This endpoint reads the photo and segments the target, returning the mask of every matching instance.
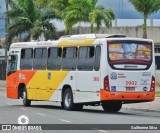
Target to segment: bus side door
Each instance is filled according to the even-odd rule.
[[[100,61],[101,47],[99,46],[93,47],[95,46],[87,46],[89,47],[84,46],[79,48],[79,54],[77,76],[77,91],[76,102],[81,102],[98,101],[99,99],[100,81]]]
[[[7,70],[8,68],[7,72],[8,70],[7,75],[7,97],[12,98],[18,98],[17,87],[18,77],[17,68],[18,56],[16,55],[12,55],[8,57],[10,58],[8,62],[8,66]]]

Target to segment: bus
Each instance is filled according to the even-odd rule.
[[[54,41],[21,42],[11,44],[8,59],[7,81],[6,90],[8,98],[23,99],[23,106],[30,106],[32,101],[51,101],[60,102],[62,107],[66,110],[82,110],[84,106],[89,106],[87,105],[96,106],[101,105],[104,111],[110,111],[117,112],[122,108],[122,104],[129,103],[133,103],[153,101],[155,98],[155,68],[154,45],[153,41],[149,39],[131,38],[124,35],[108,34],[81,34],[77,35],[73,35],[63,36],[59,39]]]

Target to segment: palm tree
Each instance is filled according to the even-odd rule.
[[[69,0],[34,0],[37,6],[41,8],[46,8],[51,9],[55,11],[57,16],[61,17],[62,11],[69,5],[69,1],[68,3]]]
[[[73,27],[73,25],[74,25],[80,22],[89,22],[91,26],[91,32],[93,32],[93,27],[95,23],[98,31],[104,22],[106,27],[111,27],[112,21],[115,17],[112,9],[105,9],[104,6],[100,5],[97,6],[97,4],[98,0],[70,0],[69,2],[69,6],[64,9],[62,15],[62,17],[64,21],[66,27],[66,31],[67,31]]]
[[[152,14],[153,13],[157,12],[160,8],[160,0],[129,0],[134,6],[136,10],[142,14],[143,14],[144,19],[143,30],[143,38],[147,38],[147,20],[148,16]]]
[[[54,10],[56,12],[56,16],[57,14],[60,18],[62,14],[62,13],[65,8],[69,6],[69,0],[51,0],[48,2],[48,6],[49,10],[50,8]]]
[[[8,40],[10,40],[16,36],[23,34],[21,33],[26,33],[27,36],[26,37],[27,40],[31,40],[32,38],[36,39],[42,34],[44,34],[45,37],[49,38],[51,37],[52,39],[55,32],[56,31],[54,25],[49,21],[52,19],[56,18],[56,17],[53,11],[49,11],[37,8],[36,4],[35,4],[34,0],[10,0],[9,5],[10,3],[11,10],[10,10],[6,12],[6,16],[10,18],[11,19],[11,23],[8,28]]]
[[[49,2],[51,1],[49,0],[34,0],[36,4],[39,8],[46,8],[47,7]]]

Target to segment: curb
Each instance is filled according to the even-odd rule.
[[[147,109],[143,108],[140,109],[140,108],[127,107],[122,107],[123,109],[128,110],[142,111],[145,112],[156,112],[160,113],[160,108],[159,110],[149,109],[145,108]]]

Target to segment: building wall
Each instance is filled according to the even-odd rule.
[[[100,31],[96,32],[97,33],[113,34],[124,34],[129,37],[135,37],[142,38],[143,34],[143,28],[141,27],[113,27],[111,28],[101,28]],[[149,40],[150,39],[154,39],[152,40],[156,43],[160,43],[160,27],[148,27],[147,33],[148,35]],[[74,29],[69,32],[69,34],[85,34],[90,33],[91,29],[90,31],[90,27],[75,27]]]

